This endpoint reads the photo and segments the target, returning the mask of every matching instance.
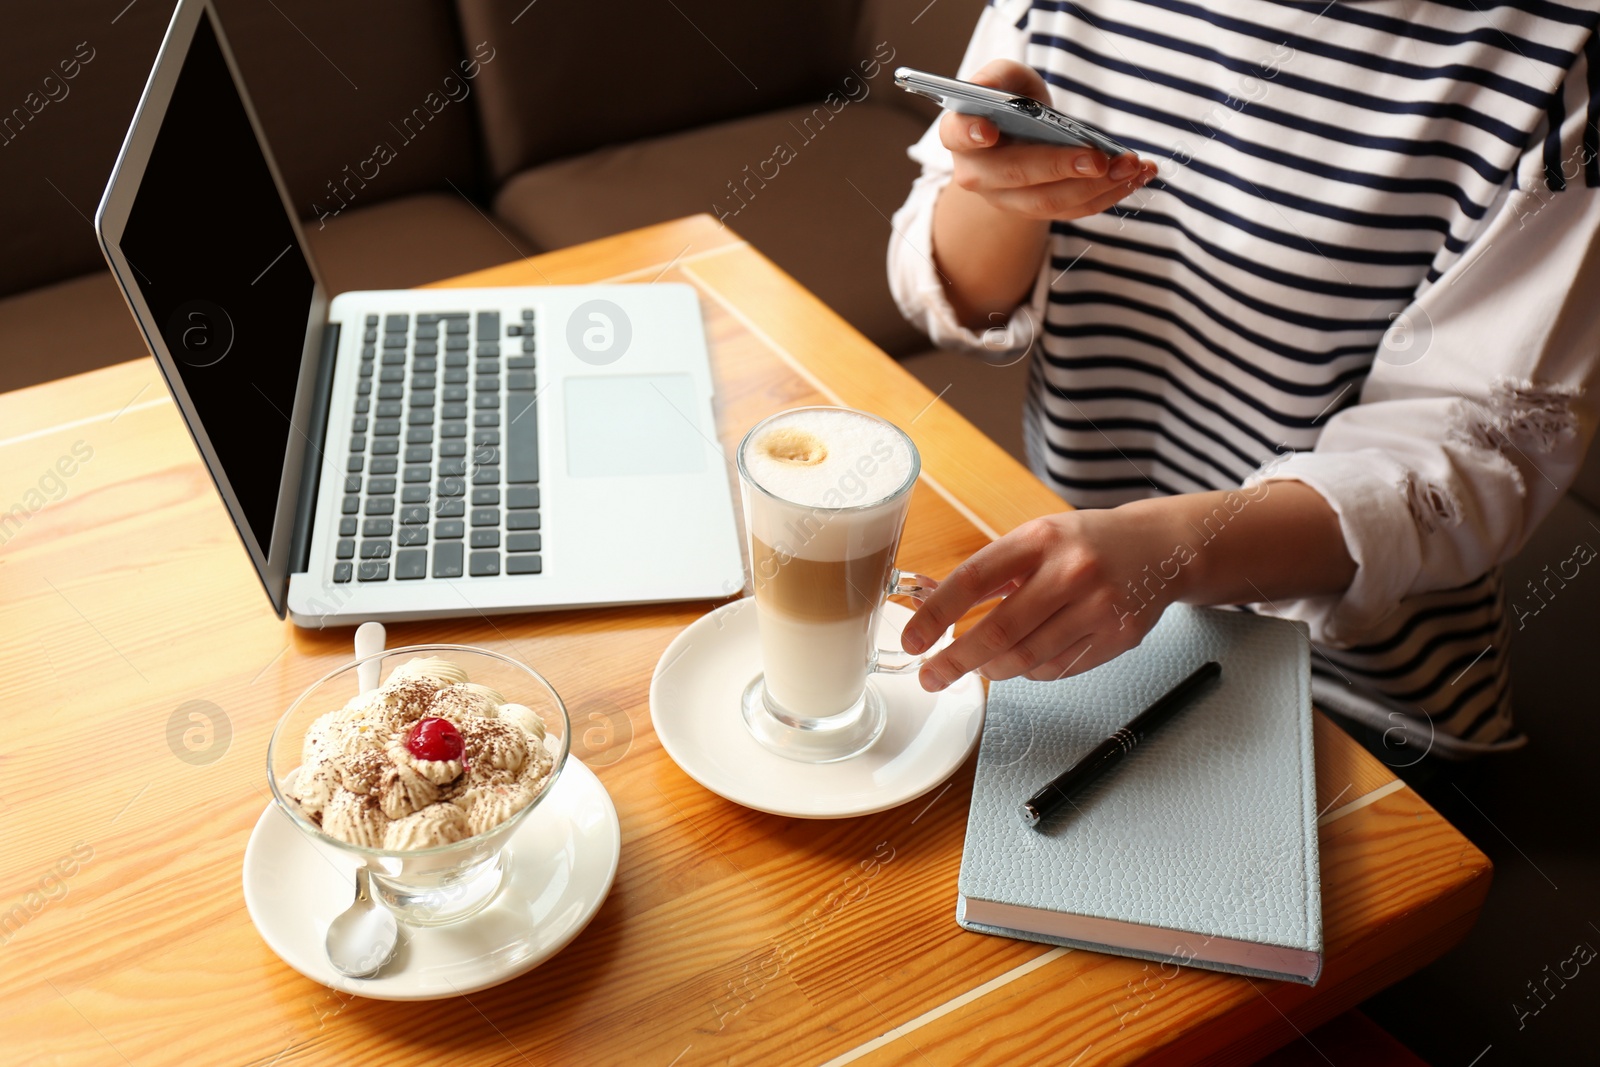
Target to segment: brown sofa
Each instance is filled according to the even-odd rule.
[[[217,8],[326,281],[334,289],[405,287],[686,214],[714,211],[888,351],[902,356],[927,346],[896,314],[883,275],[889,220],[916,172],[904,153],[934,113],[891,85],[893,65],[954,69],[982,0],[677,0],[670,4],[610,5],[584,0],[217,0]],[[144,0],[117,12],[98,0],[60,0],[8,25],[0,51],[0,391],[145,355],[145,350],[101,258],[90,222],[170,14],[171,0]],[[475,78],[447,80],[464,58],[481,62]],[[227,180],[198,164],[195,181]]]

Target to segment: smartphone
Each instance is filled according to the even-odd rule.
[[[901,66],[894,73],[895,84],[905,90],[931,99],[949,111],[989,119],[1003,133],[1016,139],[1049,144],[1095,148],[1112,157],[1132,152],[1128,148],[1090,126],[1073,119],[1049,106],[1034,99]]]

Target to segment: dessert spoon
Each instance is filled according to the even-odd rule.
[[[392,959],[398,944],[398,923],[393,913],[371,897],[369,869],[363,866],[356,870],[354,903],[331,922],[326,935],[325,946],[331,964],[340,974],[353,978],[372,978]],[[367,622],[358,627],[355,636],[355,653],[358,660],[382,651],[386,638],[384,627],[377,622]],[[377,688],[381,662],[375,661],[358,667],[358,682],[363,693]]]

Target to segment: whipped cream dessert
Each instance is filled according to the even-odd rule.
[[[396,850],[424,849],[454,842],[488,831],[531,803],[548,782],[555,762],[544,744],[545,724],[529,707],[507,702],[496,690],[470,682],[461,666],[437,657],[418,657],[399,665],[381,688],[356,696],[340,709],[321,715],[308,729],[303,742],[301,766],[289,792],[304,814],[331,836],[358,846]]]

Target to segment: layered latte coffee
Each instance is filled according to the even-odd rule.
[[[918,463],[909,440],[895,427],[871,416],[841,408],[806,408],[776,415],[747,435],[738,457],[745,484],[745,508],[768,708],[788,720],[822,719],[849,711],[862,697],[871,663],[875,620],[887,589]]]

